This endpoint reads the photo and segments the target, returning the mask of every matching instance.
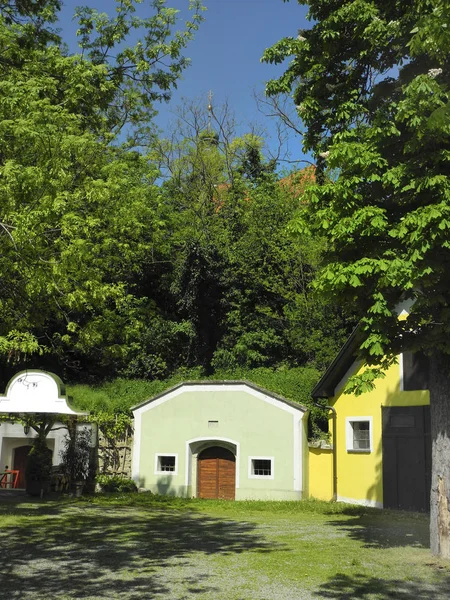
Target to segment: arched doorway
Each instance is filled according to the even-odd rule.
[[[32,448],[31,444],[20,446],[15,448],[13,452],[13,469],[19,471],[17,487],[22,489],[26,487],[26,467],[27,463],[28,455]],[[51,458],[53,454],[52,448],[46,448]]]
[[[213,446],[202,451],[198,456],[197,483],[197,495],[199,498],[212,499],[220,499],[235,500],[235,485],[236,463],[235,455],[228,449],[218,446]]]

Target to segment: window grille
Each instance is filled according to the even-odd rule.
[[[358,450],[364,449],[365,450],[370,450],[370,429],[368,421],[356,421],[352,422],[353,434],[353,449]]]
[[[158,459],[158,471],[163,472],[175,472],[176,464],[176,457],[174,456],[159,456]]]
[[[252,459],[252,474],[262,476],[271,476],[272,472],[272,465],[270,459]]]

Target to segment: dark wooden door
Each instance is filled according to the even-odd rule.
[[[17,487],[20,488],[25,488],[26,486],[25,474],[27,458],[30,451],[32,447],[31,445],[24,445],[26,446],[21,446],[14,449],[13,464],[13,469],[19,470],[18,484]]]
[[[416,407],[383,407],[382,411],[383,429],[382,447],[383,451],[383,504],[385,508],[393,508],[418,511],[429,511],[430,503],[431,464],[430,406],[418,406]]]
[[[198,497],[212,499],[220,499],[235,500],[235,457],[232,452],[224,448],[215,446],[206,449],[199,454],[198,459]]]

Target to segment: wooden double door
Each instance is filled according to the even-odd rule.
[[[431,459],[430,406],[415,406],[413,407],[383,407],[382,413],[383,431],[383,504],[385,508],[419,511],[430,511]]]
[[[212,499],[218,499],[235,500],[235,494],[236,462],[235,456],[231,451],[225,448],[217,446],[213,446],[204,450],[198,455],[197,474],[197,494],[199,498]]]

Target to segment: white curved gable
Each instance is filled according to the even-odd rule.
[[[0,413],[36,413],[79,414],[85,414],[73,410],[68,404],[66,396],[64,394],[64,385],[60,378],[52,373],[37,370],[33,371],[26,371],[16,374],[10,381],[7,386],[5,395],[0,395]]]

